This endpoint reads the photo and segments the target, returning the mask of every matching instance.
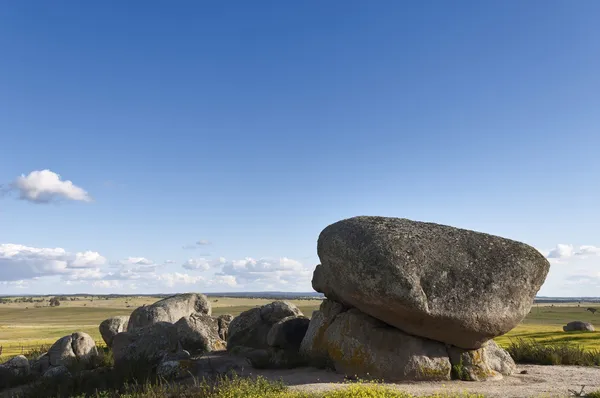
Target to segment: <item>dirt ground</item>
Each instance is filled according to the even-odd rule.
[[[600,367],[556,366],[520,365],[517,372],[526,371],[526,374],[517,374],[510,376],[505,376],[502,380],[482,382],[448,381],[438,382],[422,382],[388,383],[387,386],[416,395],[424,395],[445,392],[467,392],[480,393],[492,398],[570,397],[569,389],[580,392],[582,386],[585,386],[584,392],[588,393],[593,391],[600,390]],[[237,362],[238,373],[248,376],[260,376],[273,380],[281,380],[293,389],[317,392],[341,388],[345,385],[344,376],[331,371],[312,368],[299,368],[287,370],[259,370],[250,368],[242,359],[235,359],[227,355],[220,357],[216,355],[211,357],[212,366],[221,367],[229,367],[223,362]]]

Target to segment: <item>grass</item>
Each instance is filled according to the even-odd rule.
[[[541,342],[534,340],[517,339],[509,344],[506,349],[517,363],[529,364],[552,365],[569,365],[592,366],[600,366],[600,351],[593,349],[585,349],[583,346],[570,343],[559,343],[555,342],[547,343]]]

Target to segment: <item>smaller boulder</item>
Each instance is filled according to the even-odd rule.
[[[92,337],[85,333],[81,332],[76,332],[71,335],[65,336],[56,341],[51,347],[48,352],[49,362],[51,366],[66,365],[75,360],[86,362],[98,355],[97,347]]]
[[[179,340],[183,349],[197,353],[204,353],[214,351],[224,350],[226,347],[225,341],[222,340],[219,335],[219,320],[208,315],[198,314],[193,315],[184,317],[175,323]]]
[[[19,355],[12,358],[6,362],[0,365],[0,370],[6,371],[15,376],[25,376],[29,375],[30,371],[30,365],[28,360],[24,355]]]
[[[156,323],[161,322],[176,323],[179,319],[195,314],[200,314],[211,315],[212,311],[211,305],[206,296],[202,294],[192,293],[175,295],[161,300],[151,305],[140,307],[133,311],[130,317],[127,327],[127,331],[130,332],[136,329]]]
[[[291,316],[296,316],[303,315],[301,311],[294,305],[286,301],[276,301],[261,307],[251,309],[242,313],[233,319],[229,325],[227,336],[227,344],[228,350],[235,350],[241,346],[256,349],[266,349],[270,347],[267,341],[267,336],[273,325],[282,319]]]
[[[122,332],[126,331],[129,320],[129,316],[114,316],[103,321],[99,326],[99,330],[102,337],[104,341],[109,348],[112,347],[112,341],[115,335]]]
[[[588,331],[592,332],[595,331],[594,327],[591,323],[587,322],[579,321],[572,321],[574,322],[570,322],[565,326],[563,326],[563,331],[567,332],[572,331]]]
[[[301,316],[289,316],[282,319],[272,326],[267,336],[267,343],[272,347],[290,350],[298,351],[302,341],[307,331],[310,321],[307,317]]]

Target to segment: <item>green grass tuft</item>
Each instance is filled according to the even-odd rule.
[[[568,343],[552,342],[540,342],[530,339],[518,339],[511,342],[506,348],[509,353],[516,363],[527,364],[550,365],[567,365],[596,366],[600,365],[600,350],[587,350],[582,346]]]

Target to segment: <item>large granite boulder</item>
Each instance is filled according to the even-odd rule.
[[[126,331],[129,319],[129,316],[114,316],[103,321],[99,326],[99,330],[102,337],[108,347],[112,347],[112,341],[115,335],[122,332]]]
[[[592,331],[590,332],[596,331],[594,327],[591,323],[587,322],[579,321],[571,321],[573,322],[569,322],[566,326],[563,326],[563,331],[567,332],[572,331]]]
[[[378,217],[355,217],[335,223],[325,228],[319,236],[317,248],[321,263],[314,272],[313,289],[347,306],[357,308],[369,315],[412,335],[420,336],[466,349],[478,349],[485,342],[514,328],[529,311],[534,297],[544,281],[549,269],[549,264],[542,254],[532,247],[522,243],[482,233],[437,224],[411,221],[406,219]]]
[[[129,332],[139,328],[160,322],[165,322],[174,323],[183,317],[189,316],[193,314],[202,314],[211,315],[212,312],[211,305],[205,295],[194,293],[189,293],[185,294],[180,294],[169,297],[148,306],[142,306],[133,311],[128,322],[127,331]]]
[[[193,315],[182,318],[174,324],[176,325],[178,338],[182,348],[194,353],[204,353],[226,349],[226,343],[221,338],[219,334],[219,319],[203,314],[193,314]]]
[[[72,361],[87,362],[97,355],[98,357],[98,351],[94,339],[88,334],[81,332],[77,332],[70,335],[65,336],[56,341],[51,347],[47,353],[49,364],[51,367],[70,364]]]
[[[177,353],[180,348],[178,339],[177,328],[174,324],[167,322],[158,322],[147,326],[130,331],[117,334],[114,338],[112,348],[115,364],[140,360],[155,364],[159,362],[166,356]]]
[[[286,301],[276,301],[264,306],[248,310],[233,319],[229,324],[227,336],[227,349],[237,351],[244,348],[261,349],[266,349],[270,346],[267,341],[267,337],[272,326],[285,317],[303,315],[301,311],[294,305]]]

